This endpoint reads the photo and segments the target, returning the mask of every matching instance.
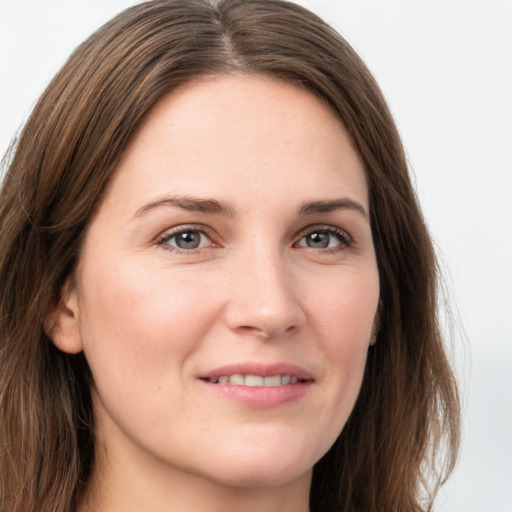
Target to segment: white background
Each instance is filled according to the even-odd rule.
[[[373,0],[300,0],[301,4],[321,15],[344,35],[361,55],[375,75],[387,97],[403,137],[423,207],[441,257],[456,316],[453,356],[457,367],[464,400],[463,450],[458,467],[439,499],[435,510],[442,512],[512,512],[512,82],[512,0]],[[0,0],[0,150],[2,154],[44,87],[74,47],[103,22],[135,1],[123,0]]]

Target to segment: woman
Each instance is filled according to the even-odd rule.
[[[385,511],[430,509],[437,488],[453,467],[458,443],[458,395],[438,330],[436,307],[436,265],[431,243],[414,195],[398,134],[376,83],[350,46],[321,20],[297,5],[276,1],[225,0],[213,5],[201,0],[154,0],[129,9],[100,29],[77,49],[38,102],[13,152],[0,197],[1,367],[1,511],[184,510]]]

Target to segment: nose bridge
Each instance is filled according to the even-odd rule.
[[[279,247],[279,243],[266,242],[253,238],[238,255],[231,285],[231,297],[226,313],[229,326],[233,329],[241,330],[266,337],[276,337],[296,330],[304,323],[304,312],[299,304],[295,279],[286,254]]]

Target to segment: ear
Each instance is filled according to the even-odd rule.
[[[370,346],[375,345],[380,328],[381,313],[382,307],[382,302],[380,299],[376,314],[375,315],[372,327],[370,339],[370,343],[369,341]]]
[[[375,345],[377,338],[378,333],[378,329],[375,324],[372,327],[372,329],[369,344],[371,346]]]
[[[80,353],[83,349],[79,326],[79,307],[78,296],[76,288],[72,282],[72,278],[68,278],[61,290],[60,297],[50,307],[45,319],[44,326],[44,330],[57,348],[64,352],[71,354]]]

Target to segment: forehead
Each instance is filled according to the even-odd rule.
[[[308,189],[323,195],[356,194],[361,202],[367,203],[366,179],[363,166],[341,122],[323,102],[309,92],[294,85],[258,76],[238,75],[213,77],[184,86],[160,100],[146,118],[127,150],[114,176],[110,189],[115,189],[131,199],[155,197],[167,192],[219,196],[237,193],[245,198],[248,193],[270,201],[274,192],[307,194]]]

